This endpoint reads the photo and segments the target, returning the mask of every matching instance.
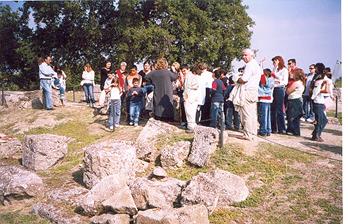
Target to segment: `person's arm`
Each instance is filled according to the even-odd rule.
[[[44,75],[46,76],[50,76],[57,75],[57,74],[52,68],[52,67],[44,63],[42,63],[39,67],[40,72]]]
[[[290,86],[286,88],[286,92],[289,96],[292,92],[294,92],[297,86],[298,86],[298,82],[293,82]]]

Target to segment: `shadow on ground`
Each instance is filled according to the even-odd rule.
[[[341,155],[342,155],[342,146],[338,146],[334,145],[325,144],[314,142],[302,142],[300,143],[306,146],[314,149],[318,149],[322,151],[326,151]]]

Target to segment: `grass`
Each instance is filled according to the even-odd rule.
[[[342,112],[338,112],[337,114],[337,118],[340,124],[342,125]],[[335,117],[335,111],[328,111],[327,114],[328,117]]]
[[[215,211],[214,212],[214,213],[210,215],[209,216],[209,222],[212,224],[227,224],[231,223],[231,221],[236,219],[237,218],[241,216],[241,213],[234,211],[233,211],[229,209],[219,209]]]
[[[175,134],[175,135],[162,134],[158,136],[156,141],[155,146],[157,149],[161,149],[165,147],[166,146],[170,146],[180,141],[187,141],[192,142],[193,140],[193,134],[186,133],[182,132],[184,133]]]
[[[49,224],[50,222],[39,217],[35,215],[29,214],[22,214],[18,212],[7,212],[5,213],[0,214],[0,223],[3,224]]]

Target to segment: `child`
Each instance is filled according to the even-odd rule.
[[[121,95],[122,93],[119,87],[119,82],[118,78],[114,77],[111,82],[110,97],[110,110],[108,122],[109,126],[109,130],[114,130],[114,128],[119,126],[120,119],[121,113]]]
[[[221,75],[221,70],[217,70],[213,72],[214,76],[214,80],[212,84],[211,100],[210,119],[211,117],[210,126],[216,128],[218,115],[222,116],[223,111],[224,99],[224,92],[226,89],[225,85],[224,85],[222,80],[220,79]]]
[[[273,100],[274,78],[270,75],[272,74],[271,70],[267,68],[263,70],[263,75],[262,73],[258,89],[258,119],[260,126],[258,135],[263,136],[270,136],[272,130],[271,129],[271,114],[270,110],[271,108],[271,104]]]
[[[228,99],[235,85],[235,84],[231,75],[228,79],[225,93],[224,94],[225,101],[224,102],[224,108],[226,120],[225,118],[226,129],[232,130],[233,128],[238,131],[240,128],[240,117],[239,113],[235,109],[233,102],[229,100]],[[233,127],[232,129],[232,125],[233,123]]]
[[[130,113],[129,125],[131,125],[138,126],[139,122],[139,117],[142,106],[142,101],[144,94],[141,88],[140,87],[139,79],[137,78],[133,78],[132,82],[132,86],[128,91],[127,97],[129,98],[130,105],[130,109],[129,113]]]
[[[111,83],[113,79],[114,75],[115,74],[109,73],[108,72],[107,78],[104,83],[103,86],[104,89],[101,92],[99,98],[99,103],[98,107],[103,107],[104,105],[106,95],[110,92],[111,88]]]
[[[62,106],[65,106],[64,102],[64,98],[66,86],[66,76],[63,70],[57,70],[57,76],[58,77],[54,78],[53,87],[54,88],[58,90],[59,90],[59,96]]]

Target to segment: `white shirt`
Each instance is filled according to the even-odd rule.
[[[277,68],[274,68],[275,80],[275,87],[285,87],[288,83],[289,75],[288,71],[285,67],[279,71],[277,71]]]
[[[110,99],[112,100],[116,100],[121,99],[120,89],[117,87],[112,87],[110,91]]]
[[[195,75],[190,72],[186,75],[185,79],[184,88],[184,93],[183,93],[185,101],[191,103],[196,103],[200,102],[200,84],[199,79],[200,79],[198,75]]]
[[[44,62],[39,65],[39,78],[42,79],[52,79],[50,78],[54,75],[55,76],[58,74],[52,69],[53,68],[46,63]]]
[[[212,84],[214,80],[213,78],[213,74],[210,72],[206,70],[204,70],[199,77],[199,83],[200,93],[199,97],[200,97],[199,101],[199,105],[203,105],[205,104],[206,92],[206,88],[212,88]]]
[[[94,81],[95,73],[92,69],[90,72],[84,71],[82,75],[83,81],[84,79],[84,84],[88,84],[89,83],[94,84]]]
[[[321,92],[321,87],[324,80],[322,79],[320,80],[319,80],[315,82],[315,86],[313,90],[313,93],[311,99],[315,102],[313,103],[321,104],[325,104],[325,97],[323,93],[319,93]]]
[[[295,90],[288,95],[288,99],[296,99],[301,98],[304,90],[304,86],[301,80],[299,80],[292,83],[292,85],[296,85]]]
[[[257,95],[257,93],[259,84],[262,73],[263,73],[261,68],[255,59],[253,59],[247,63],[246,64],[244,71],[241,77],[240,78],[247,83],[244,84],[245,90],[255,90]]]

